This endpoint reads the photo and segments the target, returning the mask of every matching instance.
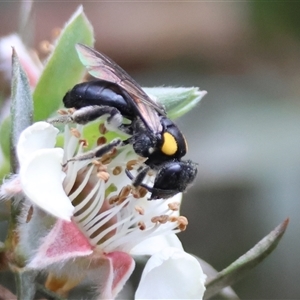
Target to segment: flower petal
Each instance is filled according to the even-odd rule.
[[[53,148],[56,143],[56,137],[59,131],[59,130],[52,125],[48,123],[44,122],[37,122],[27,128],[21,133],[17,146],[17,153],[20,165],[22,165],[30,156],[34,154],[34,152],[38,150],[43,149]]]
[[[92,252],[92,247],[89,243],[87,239],[83,234],[77,227],[73,222],[66,222],[62,220],[58,220],[48,235],[44,239],[40,246],[35,255],[29,264],[28,267],[40,269],[57,262],[62,262],[71,258],[90,255]]]
[[[36,151],[21,165],[20,172],[20,178],[22,189],[25,194],[31,201],[42,209],[58,218],[59,218],[69,221],[73,214],[74,208],[64,191],[62,184],[65,175],[62,171],[61,165],[63,156],[63,150],[59,148],[55,148],[53,149],[44,149]]]
[[[135,295],[135,299],[202,299],[205,289],[204,283],[206,278],[197,260],[192,256],[181,250],[169,247],[151,257],[147,263],[143,272],[141,280]]]
[[[183,250],[182,244],[176,234],[170,234],[168,235],[161,235],[149,238],[140,243],[136,246],[130,251],[130,254],[135,255],[152,255],[168,247],[174,247],[178,249]]]
[[[108,253],[106,256],[110,259],[113,267],[113,275],[112,288],[111,286],[112,291],[112,295],[115,297],[120,291],[123,287],[126,282],[129,278],[133,271],[135,266],[135,263],[131,256],[124,252],[116,251],[114,252]]]

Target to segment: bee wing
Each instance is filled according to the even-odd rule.
[[[77,44],[76,48],[79,54],[79,58],[86,67],[89,73],[94,77],[115,83],[124,89],[132,98],[140,114],[141,119],[145,122],[147,126],[155,132],[162,131],[160,120],[157,112],[161,115],[165,116],[166,112],[163,106],[150,98],[142,89],[139,84],[118,65],[112,60],[103,54],[98,52],[91,48],[82,44]]]

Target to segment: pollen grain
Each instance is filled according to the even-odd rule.
[[[117,176],[117,175],[121,174],[122,170],[122,167],[120,166],[116,166],[113,170],[113,172],[112,170],[113,175]]]

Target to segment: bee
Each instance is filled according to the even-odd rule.
[[[126,169],[126,174],[132,181],[134,187],[142,186],[151,193],[149,200],[156,199],[166,199],[186,190],[187,186],[193,182],[197,174],[197,165],[190,160],[185,161],[180,159],[187,153],[187,144],[184,136],[174,122],[169,119],[163,106],[148,96],[136,81],[127,74],[124,70],[108,57],[85,45],[77,44],[76,48],[85,61],[86,68],[97,80],[77,84],[64,96],[63,101],[66,108],[76,108],[75,112],[70,117],[70,121],[80,124],[85,124],[95,120],[104,115],[108,115],[106,122],[108,127],[120,130],[131,137],[123,141],[123,145],[131,144],[136,154],[146,159],[143,166],[139,170],[135,178],[130,171]],[[154,170],[156,173],[153,186],[149,186],[143,182],[149,170]],[[129,119],[130,124],[123,123],[123,118]]]

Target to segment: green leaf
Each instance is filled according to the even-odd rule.
[[[148,94],[156,97],[159,103],[163,104],[165,108],[170,119],[175,119],[183,115],[195,107],[200,101],[207,93],[206,91],[201,91],[196,87],[181,87],[177,88],[173,87],[156,87],[152,88],[142,88]]]
[[[93,42],[94,42],[92,26],[86,17],[81,5],[66,24],[56,44],[53,52],[49,58],[44,70],[33,94],[34,104],[34,121],[45,120],[60,107],[62,106],[62,100],[66,92],[82,79],[85,69],[79,60],[75,48],[76,43],[81,43],[92,46]]]
[[[208,299],[217,294],[221,291],[224,287],[232,285],[240,279],[256,266],[270,254],[276,247],[284,234],[289,222],[289,219],[287,219],[284,221],[246,253],[226,268],[220,272],[219,272],[217,276],[210,280],[206,284],[206,291],[203,299]]]
[[[29,82],[27,76],[22,67],[19,59],[14,49],[13,48],[12,61],[12,83],[11,92],[12,96],[11,109],[11,131],[10,139],[11,161],[12,171],[17,174],[18,168],[18,162],[16,154],[16,147],[19,137],[21,133],[26,127],[30,126],[32,122],[33,106],[33,102],[30,89]]]

